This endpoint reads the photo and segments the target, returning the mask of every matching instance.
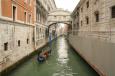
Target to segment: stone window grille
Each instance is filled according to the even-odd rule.
[[[88,9],[89,7],[89,1],[86,3],[87,7]]]
[[[96,22],[99,22],[99,12],[97,11],[96,10],[95,15]]]
[[[115,7],[114,5],[111,9],[111,12],[112,18],[115,18]]]
[[[82,27],[83,23],[81,20],[81,25]]]
[[[20,40],[18,40],[18,45],[20,48]]]
[[[86,23],[89,24],[89,17],[86,17]]]
[[[81,9],[81,12],[83,12],[83,6]]]
[[[29,44],[29,39],[27,37],[27,44]]]
[[[8,49],[8,42],[4,43],[4,51],[7,51]]]

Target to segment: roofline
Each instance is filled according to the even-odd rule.
[[[78,9],[79,9],[82,4],[83,3],[85,3],[83,2],[87,0],[80,0],[79,2],[73,11],[71,15],[71,16],[74,15],[77,10]]]
[[[48,12],[51,13],[58,11],[68,12],[70,14],[72,13],[69,11],[58,8],[58,9]]]
[[[55,7],[57,8],[55,1],[53,0]]]

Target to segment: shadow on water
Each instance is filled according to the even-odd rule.
[[[33,57],[24,63],[16,69],[11,73],[8,75],[6,76],[99,76],[83,59],[70,47],[67,41],[64,37],[59,37],[58,39],[53,41],[52,44],[52,51],[51,55],[44,63],[40,64],[37,62],[36,57],[36,56]],[[43,50],[48,47],[47,45],[44,49],[43,47]]]

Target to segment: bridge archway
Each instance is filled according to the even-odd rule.
[[[53,31],[53,34],[56,33],[56,28],[57,30],[60,26],[60,24],[64,24],[65,26],[66,28],[67,26],[68,32],[72,30],[72,23],[70,22],[56,22],[51,24],[50,24],[47,29],[46,32],[48,37],[51,30],[52,31]],[[49,29],[53,27],[53,29],[54,30]]]
[[[49,30],[51,27],[55,27],[55,29],[59,27],[58,26],[57,24],[62,23],[68,25],[68,28],[72,28],[72,24],[71,13],[68,11],[61,9],[56,9],[56,10],[49,12],[47,24],[47,28],[48,26],[46,33],[47,31],[49,35]]]
[[[49,12],[48,17],[47,25],[49,26],[50,25],[53,23],[59,23],[60,22],[64,23],[68,23],[72,21],[71,18],[71,13],[68,11],[61,9],[56,9],[56,10]]]

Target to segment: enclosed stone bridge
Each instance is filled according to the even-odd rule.
[[[56,25],[58,23],[63,23],[69,25],[71,25],[72,22],[71,17],[70,15],[72,14],[68,11],[60,9],[56,9],[56,10],[49,12],[47,24],[48,28],[49,27],[53,25]]]

